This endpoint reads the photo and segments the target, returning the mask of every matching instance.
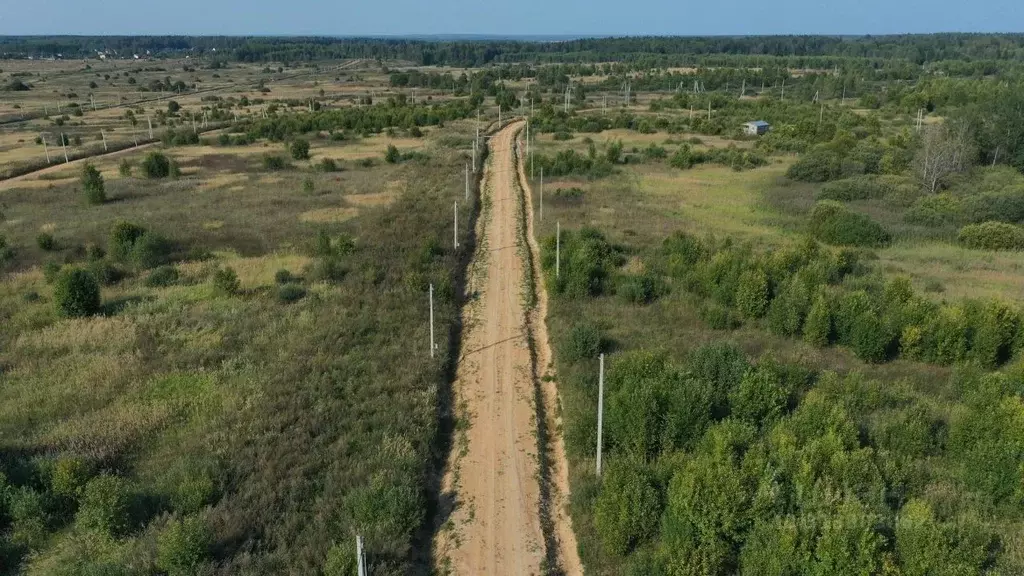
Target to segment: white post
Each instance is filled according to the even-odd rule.
[[[43,143],[44,149],[44,153],[46,156],[47,164],[51,163],[50,162],[50,158],[48,154],[48,150],[45,138],[45,135],[41,135],[42,145]]]
[[[103,141],[104,150],[105,152],[108,150],[107,145],[105,138],[105,134],[103,130],[101,128],[101,137]]]
[[[433,298],[433,286],[431,282],[429,286],[429,303],[430,311],[429,315],[430,329],[430,355],[433,359],[435,350],[434,335],[434,321]]]
[[[152,122],[151,118],[147,115],[147,119],[149,127],[149,137],[151,141],[153,138],[153,133]]]
[[[599,391],[598,406],[597,435],[596,458],[596,473],[599,478],[601,474],[602,462],[603,417],[603,397],[604,375],[604,354],[602,353],[599,358]]]
[[[134,123],[132,123],[132,127],[133,137],[135,147],[138,147],[138,145],[136,127]]]
[[[467,163],[465,166],[465,201],[469,202],[468,201],[469,193],[469,166]]]
[[[453,245],[455,250],[459,249],[458,236],[458,213],[457,200],[454,203],[454,215],[453,238]]]
[[[708,115],[708,119],[710,122],[712,115],[712,103],[710,99],[709,100]]]
[[[473,143],[473,160],[472,158],[473,164],[473,173],[475,174],[477,170],[477,159],[476,161],[477,153],[477,140],[474,140]]]
[[[539,197],[540,201],[539,202],[539,210],[540,220],[543,221],[543,192],[544,188],[543,183],[544,185],[543,178],[543,166],[540,172],[540,182],[539,191],[540,189]]]
[[[560,277],[560,221],[556,221],[556,278]]]
[[[500,129],[501,125],[501,106],[499,103],[498,108],[498,126]]]
[[[67,152],[65,135],[61,132],[61,143],[62,145],[66,163],[69,163],[68,155]]]
[[[362,536],[358,535],[356,536],[357,554],[357,572],[358,576],[367,576],[367,573],[365,563],[365,552],[363,548]]]
[[[94,96],[93,94],[90,94],[90,98],[92,110],[95,111],[96,109],[95,103]]]

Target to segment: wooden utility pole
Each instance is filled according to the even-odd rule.
[[[544,172],[543,173],[543,166],[540,171],[540,177],[539,192],[540,190],[539,196],[540,200],[539,204],[540,218],[541,222],[543,219],[543,198],[544,182],[543,178]]]
[[[433,358],[435,353],[434,330],[434,321],[433,298],[433,285],[432,282],[429,286],[429,327],[430,333],[429,337],[430,353],[430,357]]]
[[[149,136],[150,140],[153,140],[153,133],[152,122],[151,118],[147,115],[147,119],[149,127]]]
[[[454,215],[453,238],[453,246],[456,251],[459,247],[458,238],[458,211],[457,200],[454,203]]]
[[[69,161],[66,144],[66,138],[64,134],[65,133],[61,133],[61,142],[63,149],[66,164],[70,162]]]
[[[464,198],[468,203],[469,191],[469,166],[467,163],[465,166],[465,191]]]
[[[365,552],[362,537],[359,535],[356,536],[357,556],[357,576],[368,576],[365,559]]]
[[[556,278],[560,277],[560,221],[556,221]]]
[[[597,426],[596,466],[596,475],[600,478],[602,467],[602,451],[603,429],[603,399],[604,377],[604,354],[602,353],[599,358],[599,392],[598,403]]]
[[[101,137],[103,141],[104,150],[105,152],[108,150],[107,145],[107,143],[105,139],[105,134],[103,130],[101,128]]]
[[[50,162],[50,158],[48,154],[48,150],[47,145],[45,138],[45,135],[41,134],[41,140],[44,147],[44,153],[46,157],[47,164],[51,163]]]

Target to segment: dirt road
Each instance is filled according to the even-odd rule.
[[[454,499],[454,510],[447,525],[439,533],[434,549],[440,571],[460,575],[539,575],[546,547],[541,527],[534,369],[527,339],[529,324],[523,298],[525,265],[522,250],[530,248],[517,243],[521,200],[513,158],[514,137],[520,126],[516,123],[497,133],[491,140],[490,159],[484,174],[484,210],[479,221],[477,252],[470,267],[467,290],[471,296],[462,316],[466,331],[456,373],[455,393],[459,422],[443,488],[446,495]]]

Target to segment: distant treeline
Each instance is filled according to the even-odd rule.
[[[918,65],[951,60],[989,61],[1024,61],[1024,34],[936,34],[850,37],[828,36],[676,37],[642,37],[585,39],[556,42],[540,42],[497,40],[436,41],[400,39],[303,37],[83,36],[0,36],[0,55],[9,58],[62,56],[66,58],[92,56],[98,51],[111,50],[123,55],[150,53],[157,56],[170,56],[188,52],[219,57],[229,60],[252,62],[281,61],[309,61],[321,59],[364,58],[405,60],[424,65],[476,66],[504,62],[647,62],[657,65],[688,65],[710,55],[899,59]]]

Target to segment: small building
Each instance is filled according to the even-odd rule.
[[[770,130],[770,124],[767,122],[761,120],[749,122],[744,124],[744,130],[746,134],[756,136],[762,135],[766,133]]]

